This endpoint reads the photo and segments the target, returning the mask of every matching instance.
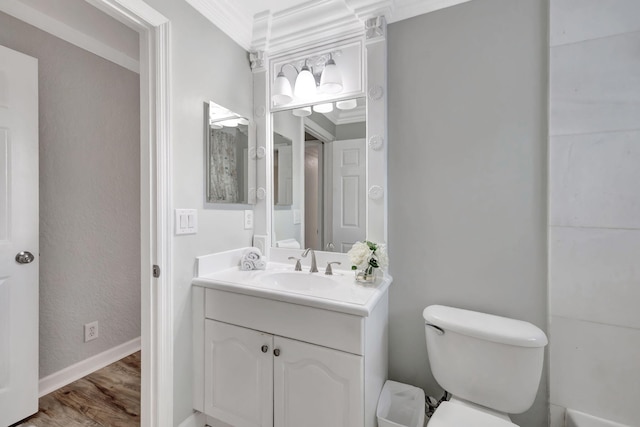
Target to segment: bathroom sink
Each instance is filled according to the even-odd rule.
[[[257,281],[265,285],[275,288],[294,291],[308,291],[325,290],[339,286],[339,283],[331,276],[322,275],[318,273],[313,274],[306,272],[297,272],[288,271],[284,272],[276,272],[263,274],[257,278]]]

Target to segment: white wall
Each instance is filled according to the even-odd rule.
[[[640,389],[640,312],[637,305],[640,300],[640,72],[640,3],[633,0],[553,0],[551,4],[550,73],[550,164],[549,168],[550,198],[549,243],[551,342],[550,388],[551,394],[552,426],[561,426],[564,408],[570,408],[629,425],[638,425],[640,410],[637,400]]]
[[[428,368],[422,311],[429,304],[444,304],[526,320],[546,330],[547,321],[546,211],[547,69],[547,2],[543,0],[484,0],[470,2],[388,25],[389,217],[389,248],[394,282],[390,290],[390,378],[425,388],[428,394],[439,396],[441,392]],[[544,375],[536,402],[531,410],[512,419],[522,427],[547,426],[547,386]]]
[[[140,231],[139,76],[132,72],[0,12],[0,44],[38,58],[39,77],[40,213],[40,378],[44,377],[85,359],[140,336]],[[84,344],[83,324],[99,320],[99,339]]]
[[[204,193],[204,177],[203,102],[211,100],[245,117],[252,118],[253,81],[247,53],[184,1],[168,0],[145,0],[148,4],[171,21],[172,61],[172,151],[173,207],[178,208],[192,208],[198,210],[198,235],[173,236],[173,272],[175,329],[174,380],[174,424],[178,425],[192,413],[192,346],[191,281],[193,277],[195,256],[251,245],[253,230],[244,230],[243,210],[217,210],[203,209]]]

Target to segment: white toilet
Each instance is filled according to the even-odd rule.
[[[427,348],[431,370],[438,384],[453,396],[449,401],[442,402],[428,422],[428,427],[516,427],[507,414],[523,413],[533,404],[541,377],[545,347],[548,341],[543,331],[528,322],[445,306],[434,305],[426,308],[423,312],[425,323]]]

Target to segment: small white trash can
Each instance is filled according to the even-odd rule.
[[[425,416],[425,394],[422,389],[409,385],[393,381],[387,380],[384,385],[378,401],[377,410],[378,427],[423,427]]]

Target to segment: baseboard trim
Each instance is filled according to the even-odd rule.
[[[199,412],[194,412],[193,414],[186,419],[181,423],[180,423],[179,427],[203,427],[205,424],[205,419],[204,414],[203,414]]]
[[[79,379],[100,369],[125,357],[141,349],[141,339],[139,337],[117,346],[79,362],[39,380],[39,397],[46,395]]]

